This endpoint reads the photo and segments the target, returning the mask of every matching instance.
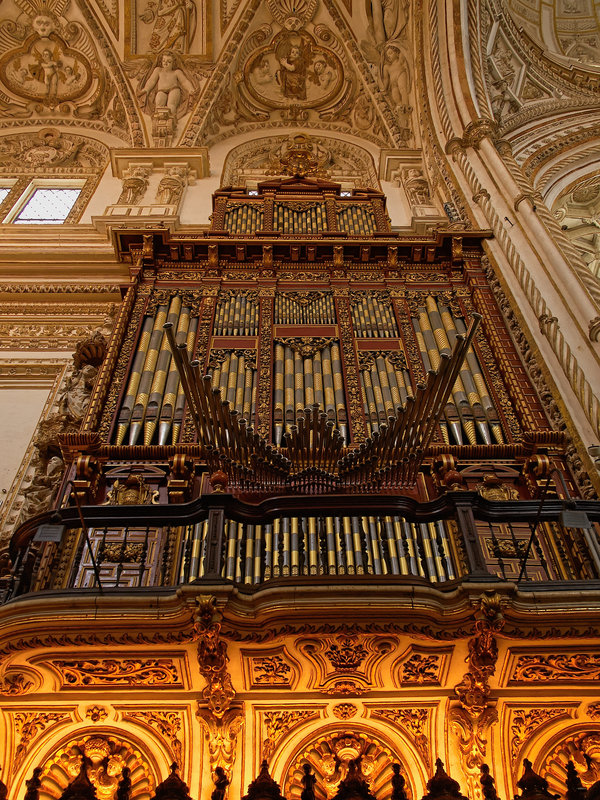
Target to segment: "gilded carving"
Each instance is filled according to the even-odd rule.
[[[304,765],[309,764],[314,771],[317,784],[328,799],[335,796],[341,781],[351,777],[353,768],[359,765],[363,779],[367,779],[371,785],[378,786],[382,796],[391,796],[392,762],[400,760],[397,755],[373,733],[357,732],[350,730],[342,730],[338,732],[316,734],[308,744],[301,747],[294,756],[286,778],[284,793],[286,797],[299,798],[303,787]]]
[[[291,667],[281,656],[275,655],[276,656],[253,657],[250,659],[253,685],[269,685],[290,686],[292,677],[291,674]]]
[[[126,659],[55,660],[50,663],[59,671],[64,687],[93,686],[181,686],[182,682],[177,666],[172,659],[145,659],[132,658]]]
[[[90,719],[93,723],[104,721],[108,716],[108,711],[102,706],[94,705],[87,708],[85,714],[86,718]]]
[[[15,734],[18,739],[18,743],[15,751],[12,768],[14,773],[18,770],[25,758],[32,742],[44,731],[49,727],[53,727],[60,722],[69,719],[71,715],[66,712],[17,712],[13,715]]]
[[[586,652],[571,653],[519,655],[516,660],[509,679],[511,683],[574,682],[580,683],[595,682],[600,679],[600,653]]]
[[[385,719],[397,726],[409,735],[427,767],[431,769],[429,729],[431,714],[431,708],[383,708],[374,708],[372,713]]]
[[[203,690],[202,695],[210,713],[217,719],[224,717],[235,696],[235,692],[227,666],[229,659],[227,652],[227,644],[221,637],[221,624],[213,620],[215,606],[213,597],[200,601],[196,616],[195,631],[198,644],[197,653],[200,672],[205,679],[207,684]]]
[[[495,634],[503,629],[505,621],[501,611],[501,597],[496,593],[489,591],[481,595],[474,625],[474,636],[469,640],[467,662],[469,668],[460,683],[455,686],[455,692],[461,704],[451,707],[449,716],[451,727],[457,738],[461,759],[466,776],[470,794],[481,800],[482,796],[482,788],[479,778],[480,769],[486,758],[488,730],[491,724],[497,721],[498,715],[491,699],[490,678],[495,672],[498,655],[498,648]]]
[[[42,785],[55,785],[60,793],[84,770],[84,775],[90,782],[98,800],[114,800],[118,795],[117,790],[124,768],[131,777],[131,795],[135,797],[144,794],[152,796],[155,785],[155,779],[151,766],[137,747],[112,735],[94,733],[89,735],[67,741],[46,761],[40,769]]]
[[[206,724],[205,735],[208,745],[209,757],[211,772],[214,773],[221,769],[230,780],[237,752],[237,741],[243,726],[243,712],[241,708],[235,705],[230,707],[217,717],[209,707],[198,707],[197,716]]]
[[[418,684],[439,684],[441,670],[443,663],[443,656],[435,654],[424,655],[416,653],[413,654],[402,664],[400,672],[400,680],[402,685]]]
[[[180,711],[163,710],[155,709],[157,710],[137,711],[128,711],[126,716],[135,720],[156,730],[163,739],[169,744],[173,758],[178,764],[183,762],[183,746],[179,735],[182,729],[182,715]]]
[[[519,756],[526,742],[534,735],[537,730],[548,722],[559,717],[564,717],[570,713],[567,707],[549,707],[527,708],[513,709],[511,713],[511,738],[510,753],[514,771],[518,770]]]
[[[358,709],[354,704],[350,703],[339,703],[331,709],[333,713],[338,719],[345,720],[349,719],[356,715]]]
[[[277,711],[273,710],[261,712],[261,719],[264,729],[262,747],[262,754],[261,758],[270,761],[279,744],[290,732],[306,722],[319,717],[319,711],[314,709],[289,709],[291,710]]]
[[[340,636],[336,641],[332,641],[324,652],[325,656],[331,665],[335,670],[348,671],[353,671],[360,667],[367,655],[367,650],[361,645],[358,637],[354,635]]]

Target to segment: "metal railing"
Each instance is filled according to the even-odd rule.
[[[566,527],[561,500],[546,499],[541,510],[538,501],[489,502],[473,492],[451,492],[431,503],[419,503],[408,497],[339,495],[273,498],[253,506],[226,494],[208,494],[191,503],[173,506],[91,506],[62,508],[59,519],[43,514],[19,529],[11,544],[12,569],[0,578],[3,601],[31,592],[65,590],[124,590],[223,581],[257,588],[271,581],[337,580],[343,582],[372,579],[455,587],[460,580],[494,580],[550,582],[596,579],[600,577],[600,501],[579,501],[574,504],[590,527]]]

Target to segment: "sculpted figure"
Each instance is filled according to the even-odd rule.
[[[182,100],[194,92],[195,88],[181,67],[177,64],[175,54],[165,51],[159,57],[158,62],[142,86],[139,96],[143,106],[154,105],[154,112],[163,109],[168,109],[174,118],[182,105]],[[155,91],[153,103],[151,97]]]
[[[142,21],[149,24],[154,23],[150,39],[150,47],[152,51],[157,52],[167,49],[171,49],[180,53],[188,53],[196,30],[197,16],[196,4],[191,0],[151,0],[141,17]]]
[[[388,93],[393,104],[398,107],[408,106],[411,80],[409,66],[405,57],[397,46],[391,44],[385,47],[382,68],[382,76],[384,88]]]
[[[371,0],[371,8],[373,23],[373,30],[376,42],[380,44],[386,41],[391,41],[400,37],[404,31],[408,20],[408,4],[407,0]]]
[[[215,769],[215,775],[213,779],[215,787],[211,795],[211,800],[224,800],[227,788],[230,782],[223,767],[217,766]]]
[[[69,378],[65,391],[59,405],[60,413],[66,414],[76,421],[80,421],[83,417],[86,410],[97,373],[97,368],[89,364],[86,364]]]

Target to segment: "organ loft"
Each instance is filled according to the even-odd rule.
[[[599,201],[597,110],[600,28],[585,0],[411,0],[185,0],[6,0],[0,13],[0,427],[2,438],[0,529],[0,800],[596,800],[600,785],[600,610]]]

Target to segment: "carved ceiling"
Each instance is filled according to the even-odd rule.
[[[593,0],[555,0],[551,3],[546,0],[508,0],[508,6],[516,24],[524,29],[531,37],[552,54],[586,65],[600,66],[600,23],[596,6]]]
[[[52,0],[6,0],[0,19],[0,128],[14,128],[29,124],[61,125],[89,131],[91,137],[116,146],[198,146],[268,125],[274,128],[308,127],[352,134],[382,147],[415,146],[412,87],[414,83],[411,26],[406,0],[389,3],[373,0],[360,8],[347,0],[313,0],[302,3],[247,0],[194,0],[182,4],[164,0]],[[212,26],[216,14],[220,24]]]

